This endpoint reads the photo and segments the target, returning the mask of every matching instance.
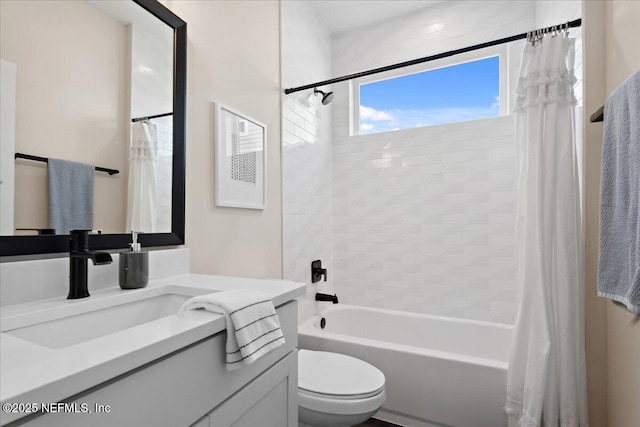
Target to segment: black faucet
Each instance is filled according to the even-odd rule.
[[[322,269],[321,260],[316,260],[311,263],[311,277],[312,283],[315,283],[321,280],[322,276],[324,276],[324,281],[327,281],[327,271],[324,267]]]
[[[89,251],[89,230],[71,230],[70,235],[70,282],[69,293],[67,299],[76,299],[88,297],[90,296],[87,285],[88,269],[87,261],[90,259],[95,265],[111,264],[112,258],[110,254],[106,252]]]
[[[322,301],[331,302],[334,304],[338,304],[338,298],[336,294],[332,295],[320,293],[316,293],[315,298],[316,301]]]

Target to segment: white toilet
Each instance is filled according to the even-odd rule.
[[[364,422],[377,412],[386,399],[384,374],[378,369],[368,363],[353,357],[341,354],[328,352],[312,351],[301,349],[298,353],[298,412],[299,426],[338,427],[352,426]]]

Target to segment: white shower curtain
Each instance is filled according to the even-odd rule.
[[[155,124],[148,122],[134,122],[132,126],[132,135],[129,159],[128,198],[127,221],[127,231],[154,232],[156,221],[156,206],[157,202],[156,187],[157,130]]]
[[[576,156],[574,111],[575,99],[573,92],[574,40],[563,36],[545,37],[542,42],[533,46],[528,42],[524,50],[516,96],[516,154],[518,165],[518,191],[517,214],[519,309],[516,322],[509,366],[506,410],[510,426],[585,427],[587,422],[584,338],[583,251],[579,182]]]

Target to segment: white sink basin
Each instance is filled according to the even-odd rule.
[[[90,309],[85,312],[61,317],[56,319],[3,331],[9,335],[49,348],[64,348],[166,317],[177,314],[183,303],[192,297],[191,292],[180,293],[171,291],[158,295],[152,291],[133,301],[129,298],[118,300],[112,306],[95,309]]]

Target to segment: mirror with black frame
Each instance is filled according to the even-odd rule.
[[[2,120],[0,206],[0,256],[68,251],[69,229],[96,229],[89,240],[93,249],[114,249],[127,247],[130,230],[142,231],[140,241],[145,247],[184,244],[185,116],[186,72],[186,23],[155,0],[110,1],[106,0],[81,0],[72,2],[54,0],[48,1],[0,2],[0,30],[2,73]]]

